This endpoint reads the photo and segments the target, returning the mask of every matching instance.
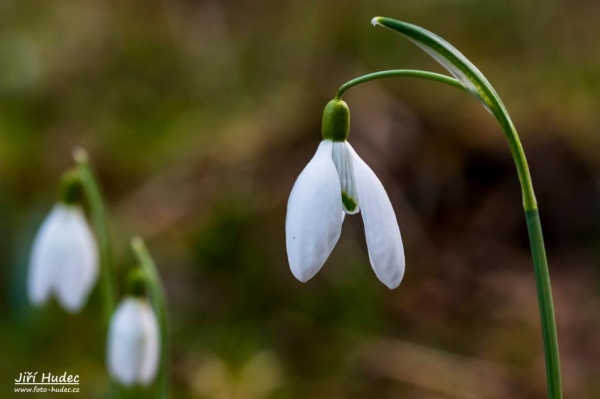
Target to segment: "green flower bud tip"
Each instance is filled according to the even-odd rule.
[[[335,99],[328,102],[323,112],[322,129],[322,137],[329,140],[341,142],[346,141],[348,137],[350,128],[350,112],[346,103],[343,100]]]
[[[79,171],[76,169],[72,169],[65,172],[62,176],[61,180],[59,196],[59,200],[65,204],[72,205],[80,201],[83,193],[83,189],[81,181],[81,177]]]
[[[128,279],[128,293],[135,297],[146,297],[146,287],[147,277],[144,271],[140,268],[137,268],[130,272]]]
[[[82,147],[78,147],[73,150],[73,158],[77,163],[81,164],[83,163],[87,163],[89,159],[87,151],[83,148]]]

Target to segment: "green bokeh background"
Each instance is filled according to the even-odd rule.
[[[115,255],[121,278],[135,262],[127,244],[132,234],[144,237],[157,262],[168,293],[173,332],[172,377],[174,398],[256,399],[329,398],[545,398],[544,364],[534,282],[516,172],[499,126],[477,101],[454,89],[424,81],[386,80],[355,87],[344,96],[352,111],[351,143],[384,183],[392,200],[404,239],[407,263],[404,283],[392,292],[379,282],[370,268],[360,216],[346,218],[341,239],[322,271],[306,285],[295,281],[287,265],[284,231],[286,201],[294,181],[319,144],[322,109],[342,83],[361,74],[391,68],[443,69],[400,35],[369,25],[372,16],[383,15],[422,25],[449,40],[481,69],[501,95],[523,139],[538,197],[553,281],[566,398],[599,398],[600,394],[600,4],[596,0],[500,1],[467,0],[285,1],[78,0],[39,1],[0,0],[0,397],[26,397],[13,392],[13,380],[26,371],[80,374],[82,398],[109,397],[99,291],[95,290],[81,315],[67,315],[53,303],[41,311],[30,307],[25,289],[29,251],[36,230],[55,201],[59,176],[71,163],[72,148],[86,147],[102,182],[110,213]]]

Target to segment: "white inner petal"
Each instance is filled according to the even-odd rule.
[[[334,142],[332,155],[335,166],[338,173],[341,187],[341,198],[344,211],[349,214],[354,214],[359,212],[359,201],[358,196],[352,163],[352,158],[347,146],[348,146],[348,142]]]

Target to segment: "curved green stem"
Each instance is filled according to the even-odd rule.
[[[452,45],[440,37],[418,26],[385,17],[376,17],[371,21],[375,25],[379,25],[400,33],[414,42],[454,75],[456,79],[434,76],[416,71],[396,72],[387,71],[357,78],[343,85],[335,96],[337,100],[347,88],[373,79],[396,76],[409,76],[430,79],[457,87],[456,83],[460,84],[462,90],[470,93],[480,100],[495,117],[501,126],[506,138],[515,163],[521,187],[523,203],[529,236],[535,275],[542,330],[546,367],[548,399],[562,399],[562,387],[558,341],[552,293],[547,260],[537,203],[525,154],[516,129],[504,105],[496,91],[481,72],[461,53]]]
[[[169,365],[170,339],[168,311],[165,292],[164,288],[162,284],[155,264],[141,237],[134,237],[130,243],[143,269],[147,276],[149,289],[149,295],[156,313],[160,329],[161,337],[161,356],[158,383],[159,387],[157,397],[162,398],[169,398]]]
[[[351,80],[342,85],[338,90],[335,96],[335,100],[340,100],[344,92],[350,88],[359,84],[374,80],[392,77],[407,77],[418,78],[443,83],[462,90],[466,91],[463,85],[458,80],[448,76],[436,73],[418,70],[388,70],[373,73],[362,76]]]
[[[520,178],[523,199],[523,203],[533,261],[541,323],[546,366],[547,384],[548,397],[552,399],[559,399],[563,397],[558,339],[550,277],[538,207],[526,158],[517,132],[506,109],[497,94],[490,95],[492,112],[500,124],[508,139],[509,146]]]
[[[100,189],[95,177],[86,151],[80,148],[75,151],[73,156],[77,164],[83,190],[88,201],[92,219],[95,229],[99,245],[99,249],[101,272],[102,299],[103,307],[103,320],[106,327],[109,323],[116,305],[116,285],[113,267],[112,256],[112,249],[109,232],[107,214],[102,197]]]

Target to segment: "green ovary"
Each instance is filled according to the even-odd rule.
[[[357,202],[344,191],[342,191],[342,202],[345,209],[349,212],[353,212],[357,207]]]

